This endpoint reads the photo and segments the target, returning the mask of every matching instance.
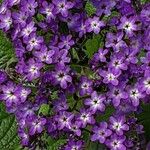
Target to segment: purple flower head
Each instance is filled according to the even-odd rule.
[[[24,36],[22,37],[27,38],[31,33],[36,31],[37,27],[36,29],[35,24],[34,22],[31,22],[25,26],[21,32],[21,36]]]
[[[109,87],[110,89],[109,93],[108,91],[108,96],[111,100],[112,98],[112,102],[115,107],[118,107],[120,103],[121,99],[127,99],[128,97],[128,93],[125,91],[124,90],[125,87],[123,83],[121,83],[117,86],[111,86]]]
[[[35,13],[35,9],[37,8],[38,4],[35,0],[29,0],[25,1],[21,1],[21,10],[24,11],[28,12],[29,15],[33,16]]]
[[[115,134],[113,134],[110,138],[110,140],[108,140],[107,139],[106,144],[108,147],[109,148],[112,150],[126,150],[126,148],[124,144],[125,140],[125,136],[119,136]]]
[[[116,2],[115,1],[107,0],[109,1],[101,0],[103,1],[92,0],[93,5],[96,7],[96,15],[98,16],[102,16],[100,15],[104,14],[108,16],[111,14],[111,9],[115,6]]]
[[[13,12],[12,15],[13,20],[14,18],[14,23],[17,24],[18,24],[23,27],[26,25],[27,18],[30,16],[26,13],[27,12],[21,11],[17,12]]]
[[[37,133],[41,133],[43,131],[44,127],[45,123],[46,125],[46,120],[47,119],[43,118],[31,117],[33,118],[29,118],[29,127],[30,125],[29,134],[32,135],[33,135]]]
[[[81,132],[80,128],[81,126],[81,122],[76,121],[75,123],[72,123],[69,129],[76,135],[79,136],[81,136]]]
[[[73,44],[74,46],[74,41],[72,40],[72,36],[70,35],[67,36],[63,36],[59,39],[62,41],[58,44],[58,47],[62,49],[63,48],[67,49],[68,51]]]
[[[93,33],[98,34],[100,31],[101,27],[104,27],[105,26],[104,22],[99,20],[99,17],[92,17],[94,18],[90,18],[86,21],[87,29],[88,32],[95,32]]]
[[[68,63],[70,62],[70,58],[68,56],[68,50],[64,49],[60,50],[57,48],[52,49],[56,52],[55,53],[53,57],[55,63],[59,63],[63,64]]]
[[[79,27],[76,28],[76,30],[79,34],[79,37],[81,37],[87,33],[87,31],[88,27],[86,22],[82,20],[80,23]]]
[[[69,2],[65,0],[52,0],[53,3],[56,7],[56,11],[57,15],[58,13],[62,13],[60,14],[64,17],[67,17],[69,12],[68,13],[69,9],[71,9],[74,5],[74,3],[73,2]]]
[[[40,70],[43,66],[43,64],[39,62],[34,61],[36,60],[31,59],[27,62],[29,63],[25,66],[25,70],[24,70],[26,74],[26,78],[30,81],[31,81],[38,78],[39,76],[40,78]]]
[[[88,125],[86,124],[94,124],[95,122],[95,120],[93,116],[91,115],[93,114],[90,110],[86,109],[88,110],[82,109],[81,109],[77,119],[80,123],[81,121],[81,127],[84,128]]]
[[[110,123],[110,128],[115,131],[117,135],[123,135],[124,130],[125,131],[128,131],[129,129],[129,127],[126,123],[126,121],[125,116],[121,116],[115,117],[111,116],[109,122],[110,120],[111,125]]]
[[[100,48],[98,51],[98,53],[95,53],[94,56],[93,60],[98,63],[101,62],[106,62],[106,57],[105,56],[108,52],[108,50],[106,49],[104,50]]]
[[[53,103],[55,112],[56,111],[57,112],[61,111],[65,111],[69,108],[68,107],[67,101],[65,95],[61,94],[58,100],[55,100]]]
[[[1,4],[0,9],[0,15],[1,15],[6,13],[8,9],[7,10],[8,3],[9,2],[5,1]]]
[[[17,97],[19,97],[21,102],[25,102],[28,96],[31,92],[31,89],[22,87],[23,86],[18,86],[17,88],[16,95],[17,93]]]
[[[60,111],[56,118],[56,120],[58,123],[58,129],[61,130],[65,128],[65,127],[69,129],[71,125],[71,122],[74,117],[75,116],[71,113],[64,111]]]
[[[30,35],[30,37],[24,40],[27,45],[27,47],[26,47],[28,51],[32,51],[34,49],[39,50],[40,49],[43,42],[43,38],[39,36],[35,36],[37,35],[34,33]]]
[[[21,4],[20,3],[21,0],[8,0],[8,5],[11,7],[15,5]]]
[[[70,68],[69,67],[64,65],[65,64],[58,64],[55,68],[56,71],[52,73],[54,74],[52,75],[54,79],[53,81],[52,81],[54,85],[60,84],[61,88],[66,89],[68,85],[68,83],[71,83],[72,82],[72,78],[69,74]]]
[[[46,46],[42,45],[44,46],[41,46],[41,50],[39,51],[35,51],[34,54],[38,59],[39,61],[44,62],[48,64],[51,64],[53,62],[52,57],[54,54],[55,53],[54,50],[48,50]]]
[[[23,129],[19,129],[18,132],[18,134],[21,139],[21,143],[23,146],[27,146],[29,143],[29,137],[28,133],[26,133]]]
[[[112,133],[113,132],[109,129],[108,128],[108,124],[106,122],[102,122],[98,125],[100,126],[94,126],[92,130],[93,131],[93,135],[91,136],[91,140],[94,141],[98,140],[100,143],[104,143],[107,137],[109,137]]]
[[[139,86],[135,86],[135,87],[130,89],[128,95],[129,93],[129,97],[131,101],[132,105],[136,107],[139,106],[140,100],[140,99],[144,97],[144,96],[141,92],[139,88]]]
[[[83,142],[81,141],[76,141],[70,140],[65,147],[65,149],[63,150],[82,150],[83,144]]]
[[[5,101],[7,107],[11,107],[10,106],[19,104],[19,98],[18,98],[16,93],[17,91],[17,87],[14,83],[10,82],[6,83],[8,84],[2,86],[2,94],[0,95],[1,99]]]
[[[11,13],[9,12],[5,13],[7,14],[1,15],[0,16],[0,29],[3,29],[4,31],[8,31],[10,28],[12,24],[12,20]]]
[[[84,76],[82,78],[81,76],[80,83],[79,92],[80,96],[84,96],[84,95],[88,94],[88,95],[92,93],[93,90],[92,85],[93,84],[91,80],[90,80]]]
[[[125,16],[124,16],[120,19],[121,23],[118,27],[118,29],[123,29],[126,33],[128,36],[132,36],[134,33],[133,32],[138,30],[138,28],[136,24],[135,25],[136,19],[136,17],[132,17],[128,18]]]
[[[102,103],[105,101],[105,97],[101,95],[98,95],[96,91],[95,91],[91,94],[91,98],[86,99],[84,103],[86,103],[84,104],[90,106],[90,110],[94,113],[96,113],[97,110],[101,111],[102,113],[105,109],[105,105]]]
[[[40,13],[45,14],[46,15],[46,19],[49,23],[51,20],[51,19],[55,19],[56,15],[55,17],[54,5],[53,4],[49,4],[47,1],[43,1],[42,4],[42,8],[40,9]]]
[[[108,48],[112,47],[115,52],[119,52],[121,50],[125,47],[127,47],[126,43],[122,40],[124,39],[122,39],[124,34],[122,33],[124,32],[119,32],[115,34],[110,32],[108,33],[107,33],[106,37],[106,41],[105,46]]]
[[[116,54],[118,55],[114,55],[111,59],[111,62],[109,64],[109,68],[113,68],[111,69],[114,70],[117,72],[121,72],[121,70],[127,70],[127,65],[126,65],[124,57],[120,54]]]
[[[118,71],[109,69],[108,71],[100,70],[99,71],[100,76],[104,77],[103,78],[103,83],[107,84],[110,83],[113,85],[116,85],[114,86],[118,85],[119,82],[117,78],[119,77],[120,73]]]
[[[5,83],[7,79],[7,75],[4,71],[0,71],[0,84],[1,84]]]

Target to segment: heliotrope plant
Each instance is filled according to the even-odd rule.
[[[150,32],[150,3],[145,1],[135,0],[93,0],[89,1],[79,0],[4,0],[0,7],[0,28],[13,45],[15,57],[12,54],[12,59],[7,64],[3,66],[0,72],[0,97],[1,103],[5,104],[6,110],[16,118],[18,134],[22,149],[45,150],[99,150],[103,149],[118,150],[144,150],[149,140],[150,136],[146,134],[149,121],[146,124],[141,121],[144,107],[148,108],[150,100]],[[5,60],[4,56],[0,61]]]

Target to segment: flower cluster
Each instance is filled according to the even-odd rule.
[[[4,0],[0,8],[0,29],[4,31],[8,38],[12,41],[17,59],[18,60],[15,67],[15,79],[13,80],[3,71],[0,72],[0,97],[9,112],[15,114],[18,125],[18,134],[21,139],[22,145],[31,148],[35,149],[36,144],[33,144],[35,140],[45,132],[50,136],[57,139],[61,136],[67,137],[67,144],[61,147],[62,150],[76,150],[87,149],[86,144],[85,133],[88,133],[89,139],[93,142],[97,141],[111,150],[123,150],[135,148],[140,149],[133,137],[142,133],[142,126],[138,124],[135,113],[139,112],[142,103],[148,103],[150,91],[150,25],[150,4],[142,5],[131,0],[91,0],[91,3],[81,0]],[[93,54],[94,48],[91,46],[92,57],[88,58],[86,42],[97,37],[101,39],[102,45],[98,43],[98,50]],[[50,109],[47,115],[40,113],[40,109],[43,104],[48,105]],[[101,119],[106,113],[109,108],[112,112],[107,119]],[[95,11],[89,15],[86,10],[89,4]]]

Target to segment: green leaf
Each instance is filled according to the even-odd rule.
[[[104,121],[108,121],[109,117],[114,113],[115,109],[111,106],[107,107],[104,113],[105,114],[99,115],[97,116],[96,119],[98,122]]]
[[[150,140],[150,104],[143,104],[142,108],[143,110],[143,112],[137,115],[138,120],[144,127],[144,129],[147,140]]]
[[[0,32],[0,69],[6,69],[13,63],[17,61],[15,55],[13,47],[11,43],[7,38],[1,30]]]
[[[48,150],[57,150],[66,143],[66,139],[58,139],[60,140],[56,140],[56,141],[52,143],[53,144],[49,146]]]
[[[141,0],[141,3],[144,4],[150,2],[150,0]]]
[[[88,16],[92,16],[94,13],[95,15],[96,9],[91,2],[88,1],[85,6],[85,11],[87,12]]]
[[[90,142],[89,147],[88,146],[87,150],[106,150],[105,146],[101,144],[98,142]]]
[[[98,50],[101,46],[102,48],[104,43],[103,42],[103,37],[100,35],[96,35],[92,38],[94,39],[88,39],[86,43],[85,42],[86,51],[85,52],[89,58],[92,58],[93,54],[98,51]]]
[[[40,107],[39,112],[37,113],[41,114],[46,115],[44,116],[48,115],[49,111],[50,108],[48,104],[42,104]]]
[[[1,120],[0,125],[0,150],[14,150],[14,147],[17,145],[19,145],[19,137],[17,135],[17,127],[15,117],[10,115],[5,112],[5,109],[3,104],[1,102],[0,104],[0,122]]]

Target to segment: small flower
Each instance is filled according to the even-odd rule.
[[[71,83],[72,82],[72,78],[69,74],[70,68],[66,66],[63,64],[58,64],[55,68],[56,71],[52,73],[54,74],[52,75],[54,79],[53,81],[52,81],[54,85],[60,84],[60,86],[64,89],[66,89],[68,85],[68,83]]]
[[[100,70],[99,69],[99,73],[104,79],[103,78],[103,83],[107,83],[105,84],[111,83],[111,84],[116,86],[117,84],[118,86],[119,81],[116,79],[119,77],[120,73],[117,71],[109,69],[108,71]]]
[[[65,147],[65,149],[63,150],[81,150],[83,145],[83,142],[81,141],[76,141],[70,140]]]
[[[136,23],[135,25],[136,19],[136,17],[132,17],[128,18],[125,16],[124,16],[120,19],[121,23],[118,27],[118,29],[123,29],[126,33],[127,35],[132,36],[134,33],[133,32],[138,30],[137,27]]]
[[[7,14],[1,15],[0,16],[0,29],[2,29],[6,31],[8,31],[10,28],[12,24],[12,20],[11,13],[9,12],[5,13]]]
[[[86,23],[88,27],[88,29],[87,27],[88,32],[92,32],[92,31],[96,34],[98,34],[100,32],[100,28],[104,26],[105,26],[104,22],[99,20],[99,17],[92,17],[94,18],[90,18],[89,21],[88,19]]]
[[[101,111],[102,113],[105,109],[105,105],[103,103],[105,99],[105,97],[101,95],[98,95],[96,91],[95,91],[91,94],[91,98],[85,100],[84,104],[85,102],[85,106],[86,105],[90,106],[90,110],[94,113],[96,113],[97,110]]]
[[[41,133],[43,130],[44,126],[46,123],[46,119],[44,118],[39,118],[33,117],[28,120],[30,120],[29,123],[30,129],[29,130],[29,134],[32,135],[36,134],[37,133]]]
[[[123,135],[123,131],[128,131],[129,129],[129,127],[126,123],[125,117],[123,116],[115,117],[111,116],[109,121],[110,121],[111,124],[110,127],[113,131],[114,130],[117,134],[118,135]]]
[[[91,138],[92,141],[96,141],[97,139],[100,143],[104,143],[107,137],[109,137],[112,133],[113,132],[109,129],[108,128],[108,124],[106,122],[102,122],[98,125],[100,126],[94,126],[94,128],[92,130],[94,133]]]
[[[92,83],[93,85],[92,81],[85,77],[81,77],[80,81],[79,92],[80,96],[83,96],[87,94],[91,94],[93,90],[92,87]]]
[[[58,47],[62,49],[63,48],[67,49],[68,51],[73,44],[74,46],[74,41],[72,40],[72,36],[70,35],[67,36],[63,36],[59,39],[62,41],[58,44]]]
[[[127,149],[124,144],[125,140],[125,136],[118,136],[115,134],[114,134],[109,138],[111,139],[106,141],[106,145],[112,150],[126,150]]]
[[[64,17],[67,17],[68,15],[68,10],[72,8],[74,4],[74,3],[66,1],[67,0],[52,0],[53,4],[56,5],[56,11],[57,15],[58,13],[62,13],[60,14]]]
[[[34,54],[37,58],[40,58],[38,59],[42,62],[48,63],[46,64],[51,64],[53,62],[52,57],[54,54],[55,53],[54,50],[48,50],[46,46],[41,46],[41,50],[39,51],[35,51]]]
[[[92,115],[93,113],[89,110],[82,109],[81,108],[80,113],[77,120],[80,122],[81,122],[81,127],[84,128],[85,128],[87,124],[94,124],[95,122],[95,120],[93,116]]]
[[[58,122],[58,129],[61,130],[66,127],[67,128],[69,129],[71,125],[71,122],[74,116],[74,115],[68,112],[62,111],[58,113],[60,114],[56,117],[56,121]]]

